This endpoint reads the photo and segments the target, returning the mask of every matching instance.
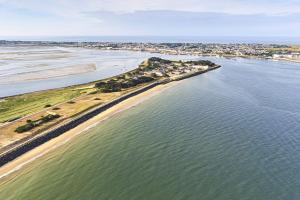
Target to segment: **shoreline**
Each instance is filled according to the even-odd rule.
[[[30,136],[30,137],[19,140],[12,144],[1,149],[0,154],[0,178],[6,176],[12,172],[4,172],[6,168],[21,159],[29,155],[27,159],[18,164],[11,170],[6,171],[14,171],[32,160],[41,156],[31,155],[31,152],[35,152],[42,147],[41,146],[47,145],[49,149],[55,148],[57,145],[51,143],[57,139],[70,132],[76,135],[83,131],[79,128],[85,127],[82,129],[84,130],[93,125],[88,122],[91,120],[96,119],[101,121],[101,116],[107,116],[104,118],[108,118],[112,115],[106,113],[117,113],[125,109],[121,106],[125,104],[125,108],[129,108],[136,104],[135,101],[140,102],[141,100],[135,100],[142,97],[152,96],[151,93],[156,93],[162,88],[166,88],[173,85],[180,80],[195,76],[220,68],[222,66],[213,64],[215,66],[194,72],[188,72],[182,75],[169,78],[159,79],[130,92],[116,98],[106,103],[89,109],[75,117],[68,120],[52,128],[47,129],[43,132],[39,134]],[[133,102],[130,104],[126,104],[126,102]]]
[[[215,58],[213,57],[226,58],[235,58],[254,59],[258,59],[271,61],[276,62],[288,62],[293,63],[300,64],[300,60],[296,60],[285,58],[276,58],[278,59],[264,57],[258,56],[249,56],[245,55],[241,56],[235,55],[231,55],[211,54],[175,54],[161,53],[159,54],[166,55],[177,55],[181,56],[188,55],[198,57],[210,57]],[[48,89],[43,89],[30,92],[28,92],[17,94],[12,95],[0,96],[0,100],[11,97],[15,97],[19,96],[33,93],[37,93],[47,91],[63,89],[67,88],[71,88],[75,86],[83,86],[97,82],[97,80],[93,80],[95,81],[90,81],[73,85],[66,86]],[[110,51],[127,51],[131,52],[131,51],[135,52],[138,50],[133,50],[125,49],[127,50],[118,49],[116,50],[107,50]],[[148,51],[144,51],[152,54],[155,54],[155,52]],[[131,70],[127,72],[131,72],[133,70]],[[118,76],[119,75],[116,75],[112,77]],[[104,78],[104,80],[106,79],[108,78]],[[1,124],[0,122],[0,126],[1,128]],[[144,52],[143,51],[139,51],[142,52]],[[107,77],[110,78],[112,78],[111,77]]]
[[[0,167],[0,180],[9,176],[18,171],[24,167],[28,165],[37,159],[58,148],[62,146],[76,137],[82,134],[86,131],[101,123],[124,111],[136,106],[141,103],[160,93],[165,90],[174,86],[180,83],[180,81],[173,81],[166,84],[161,84],[156,86],[136,95],[126,99],[123,101],[113,106],[80,124],[74,128],[69,130],[58,136],[26,152],[12,160]]]
[[[169,83],[169,79],[166,83],[165,79],[164,81],[156,81],[128,93],[122,96],[116,98],[104,104],[91,108],[75,117],[71,118],[65,122],[64,122],[53,128],[48,129],[39,134],[26,137],[0,149],[0,167],[1,167],[17,158],[22,155],[35,148],[55,138],[76,127],[84,123],[88,120],[115,106],[124,101],[147,91],[159,85]]]

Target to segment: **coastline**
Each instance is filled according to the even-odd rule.
[[[201,58],[210,60],[223,66],[219,70],[183,81],[140,103],[125,110],[120,110],[110,117],[101,119],[81,132],[56,142],[12,168],[0,181],[0,199],[40,199],[49,200],[57,198],[66,199],[98,199],[109,197],[113,199],[165,198],[182,197],[197,199],[201,196],[214,199],[216,196],[225,199],[233,195],[249,198],[260,198],[264,199],[282,197],[291,198],[298,193],[295,173],[290,173],[300,168],[300,163],[297,156],[297,133],[300,128],[297,103],[298,96],[297,89],[300,84],[300,71],[297,65],[286,62],[258,59],[240,59],[210,58]]]
[[[19,171],[19,170],[28,165],[35,160],[58,148],[71,140],[75,137],[83,133],[93,127],[112,117],[121,112],[131,108],[162,92],[163,91],[180,83],[180,81],[175,81],[165,84],[161,84],[154,87],[134,96],[127,99],[111,107],[97,115],[80,124],[74,128],[38,146],[19,156],[15,159],[0,167],[0,179],[7,177],[15,172]]]
[[[70,118],[64,122],[63,122],[52,128],[45,129],[41,133],[30,135],[11,144],[0,149],[0,167],[6,164],[31,150],[49,141],[54,138],[55,138],[76,127],[84,123],[88,120],[128,99],[151,89],[162,84],[170,83],[164,79],[163,81],[156,81],[132,91],[128,93],[113,99],[108,102],[95,107],[91,107],[87,110],[75,116]]]
[[[147,97],[152,97],[151,93],[155,94],[162,89],[173,85],[180,80],[201,74],[220,68],[220,65],[212,64],[214,65],[201,70],[186,72],[182,75],[175,76],[167,78],[162,78],[145,85],[115,98],[108,102],[95,107],[91,107],[85,111],[69,119],[55,127],[46,129],[42,132],[38,134],[34,134],[22,140],[18,140],[10,146],[4,147],[0,153],[0,178],[5,177],[35,159],[43,155],[52,149],[57,147],[57,144],[53,143],[56,139],[70,134],[75,135],[73,137],[92,126],[97,122],[91,123],[90,120],[94,120],[101,121],[110,117],[116,113],[133,106]],[[43,153],[32,154],[32,152],[38,152],[38,149],[43,148],[44,145],[47,145],[47,151]],[[16,162],[20,164],[15,164],[15,167],[8,168],[8,170],[4,170]],[[153,62],[156,62],[158,58],[153,57]]]

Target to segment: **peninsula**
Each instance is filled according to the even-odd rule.
[[[166,84],[213,70],[221,66],[206,60],[190,61],[177,61],[167,60],[156,57],[152,57],[141,63],[136,69],[113,77],[86,84],[57,89],[42,91],[4,98],[0,102],[0,121],[1,125],[0,144],[0,166],[4,165],[10,161],[44,143],[68,131],[116,105],[125,100],[142,93],[159,85]]]

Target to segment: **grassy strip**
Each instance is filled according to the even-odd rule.
[[[78,90],[75,88],[68,87],[70,88],[65,88],[61,89],[44,91],[27,94],[10,97],[6,98],[0,102],[0,123],[9,122],[27,115],[35,113],[43,109],[49,105],[55,105],[60,103],[65,102],[79,96],[84,93],[92,89],[87,89],[82,90],[82,89]]]

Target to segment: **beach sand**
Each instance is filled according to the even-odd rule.
[[[179,83],[178,81],[176,82],[171,82],[167,84],[157,86],[142,93],[128,99],[118,104],[87,121],[83,123],[71,130],[67,132],[28,152],[19,157],[0,168],[0,179],[4,178],[16,172],[32,162],[37,159],[52,151],[68,142],[75,137],[89,129],[93,127],[115,115],[121,112],[137,105],[152,97],[173,86]]]

